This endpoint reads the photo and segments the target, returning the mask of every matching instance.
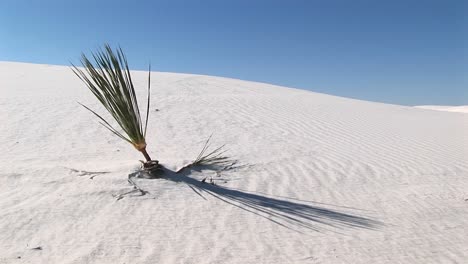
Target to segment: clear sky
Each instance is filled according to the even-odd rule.
[[[270,83],[359,99],[407,105],[437,104],[442,105],[468,105],[468,26],[468,1],[464,0],[302,0],[168,0],[164,1],[76,0],[0,0],[0,60],[52,64],[69,65],[69,61],[77,62],[82,51],[92,51],[106,43],[122,46],[133,69],[146,69],[150,60],[155,71],[193,73],[229,77]]]

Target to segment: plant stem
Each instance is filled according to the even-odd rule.
[[[144,148],[140,150],[144,156],[146,160],[146,161],[150,161],[152,160],[148,153],[147,154],[146,148]]]

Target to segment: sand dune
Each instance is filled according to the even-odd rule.
[[[128,196],[118,201],[114,196],[131,190],[126,177],[138,169],[140,154],[101,126],[94,116],[78,105],[78,101],[102,112],[102,108],[68,67],[5,62],[0,62],[0,144],[3,150],[0,155],[0,263],[466,263],[468,254],[468,115],[355,100],[266,84],[209,76],[154,72],[152,76],[153,91],[147,151],[169,169],[176,170],[195,157],[210,133],[214,145],[226,144],[230,155],[246,166],[219,174],[208,170],[191,171],[176,175],[168,171],[166,179],[151,180],[139,179],[138,184],[150,193],[144,196]],[[147,72],[134,71],[134,81],[144,100]],[[213,177],[218,185],[203,184],[199,181],[206,177]]]
[[[421,106],[417,106],[415,107],[426,109],[442,111],[456,112],[463,113],[468,113],[468,106],[445,106],[427,105],[423,105]]]

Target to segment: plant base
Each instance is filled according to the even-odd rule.
[[[141,178],[151,179],[158,178],[162,178],[164,174],[163,166],[159,164],[160,163],[156,160],[152,160],[144,162],[142,161],[141,160],[142,164],[141,168],[142,170],[138,177]]]

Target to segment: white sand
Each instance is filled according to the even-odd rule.
[[[230,155],[249,166],[222,174],[217,187],[197,182],[205,176],[215,176],[211,171],[197,172],[171,180],[138,180],[139,185],[151,193],[142,197],[132,196],[118,201],[112,196],[131,190],[126,177],[137,169],[141,154],[99,125],[95,117],[75,102],[79,101],[102,112],[97,101],[68,67],[0,62],[0,171],[0,263],[318,263],[467,263],[468,255],[468,115],[436,111],[355,100],[264,84],[216,77],[167,73],[152,73],[153,94],[148,142],[149,154],[174,170],[196,156],[206,138],[212,133],[214,145],[227,144]],[[146,72],[134,72],[134,81],[144,100]],[[110,173],[87,175],[79,170]]]
[[[420,106],[416,106],[416,107],[424,109],[436,110],[441,111],[455,112],[464,113],[468,113],[468,106],[446,106],[428,105],[424,105]]]

